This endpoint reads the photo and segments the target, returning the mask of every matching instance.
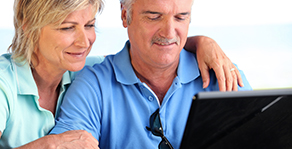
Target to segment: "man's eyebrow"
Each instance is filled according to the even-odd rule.
[[[190,12],[181,12],[183,13],[178,13],[178,15],[190,15]]]
[[[63,24],[69,23],[72,24],[77,25],[78,23],[77,22],[69,21],[65,21],[60,24]],[[97,19],[95,18],[93,19],[88,21],[87,24],[88,24],[95,21]]]
[[[161,14],[163,13],[152,11],[143,11],[142,14]],[[179,13],[176,15],[190,15],[190,12],[181,12],[183,13]]]
[[[161,14],[161,13],[153,11],[143,11],[142,14]]]

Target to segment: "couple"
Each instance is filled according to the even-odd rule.
[[[220,77],[218,82],[214,72],[210,70],[209,86],[204,85],[195,55],[184,50],[183,48],[186,42],[193,0],[121,0],[122,10],[121,15],[124,27],[128,28],[129,40],[122,51],[115,55],[109,56],[100,64],[84,68],[71,83],[76,71],[82,69],[85,63],[85,58],[89,52],[95,39],[94,24],[95,13],[101,9],[102,2],[93,0],[63,0],[58,3],[46,2],[42,5],[33,1],[15,2],[20,12],[37,13],[46,14],[44,20],[30,19],[28,14],[19,16],[18,33],[25,32],[24,36],[16,36],[12,45],[13,56],[22,66],[14,65],[9,55],[2,56],[6,65],[0,69],[6,74],[1,73],[1,96],[6,98],[1,100],[1,118],[0,130],[2,135],[0,145],[14,147],[24,145],[20,148],[53,146],[79,148],[77,147],[108,148],[153,148],[157,148],[158,145],[177,148],[179,147],[190,105],[192,96],[198,92],[219,90],[219,84],[221,90],[232,90],[247,90],[252,89],[241,71],[244,87],[237,87],[237,77],[241,80],[238,70],[229,62],[223,69],[215,64],[208,63],[216,72],[217,76],[224,76],[230,80],[226,82]],[[24,130],[31,126],[30,132],[40,135],[31,137],[31,142],[25,140],[24,135],[30,136]],[[160,125],[163,130],[158,133],[162,136],[156,136],[154,123]],[[56,124],[50,135],[45,136],[53,126],[54,116],[58,117]],[[92,65],[100,60],[87,58],[86,64]],[[17,136],[21,131],[20,140],[24,143],[16,144],[17,140],[12,138]],[[30,37],[31,42],[20,43],[21,38]],[[10,67],[17,68],[18,72],[11,76]],[[35,24],[35,20],[41,29],[36,30],[30,25]],[[36,8],[39,12],[28,11],[29,6]],[[202,73],[209,68],[205,65],[201,64]],[[64,18],[55,22],[49,18]],[[12,123],[18,119],[21,119],[24,123]],[[24,47],[31,50],[21,52]],[[54,13],[58,10],[65,10],[60,13]],[[9,81],[4,80],[5,74]],[[25,60],[30,64],[25,66]],[[22,111],[24,106],[28,111]],[[195,42],[190,44],[200,45]],[[20,84],[14,83],[21,80]],[[28,94],[19,95],[24,92]],[[64,100],[61,106],[63,95]],[[13,77],[23,79],[18,80]],[[68,92],[64,95],[68,87]],[[16,96],[14,92],[19,92]],[[20,118],[23,114],[25,118]]]

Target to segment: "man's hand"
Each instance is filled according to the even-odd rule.
[[[232,90],[236,91],[238,90],[237,85],[238,83],[242,88],[244,85],[242,81],[241,76],[238,70],[235,66],[225,54],[220,47],[213,39],[203,36],[195,36],[193,37],[189,37],[185,46],[185,49],[187,49],[190,51],[195,52],[197,53],[197,57],[199,68],[200,69],[203,81],[203,88],[209,87],[208,86],[210,82],[209,70],[212,69],[214,70],[218,81],[220,91],[232,91]],[[191,49],[196,49],[196,51],[195,51]]]
[[[99,146],[99,143],[91,134],[86,131],[82,130],[71,130],[73,131],[68,131],[60,134],[54,135],[48,135],[37,140],[20,147],[16,149],[20,149],[37,148],[40,149],[72,149],[70,148],[79,149],[99,149],[98,144]]]

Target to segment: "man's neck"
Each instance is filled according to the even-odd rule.
[[[136,63],[132,61],[132,65],[136,75],[140,80],[140,81],[145,83],[149,86],[159,99],[160,103],[161,104],[165,95],[170,87],[174,79],[177,75],[177,69],[178,63],[165,68],[156,68],[149,66],[142,66],[138,64],[140,63]]]

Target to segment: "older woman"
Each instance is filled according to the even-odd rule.
[[[90,51],[96,37],[95,32],[95,14],[101,10],[103,5],[102,0],[49,0],[45,1],[33,0],[15,0],[15,15],[14,19],[15,29],[15,35],[10,49],[12,54],[5,54],[0,57],[0,148],[12,148],[16,147],[25,148],[54,148],[59,147],[76,148],[80,147],[85,148],[98,148],[98,142],[88,133],[84,131],[71,131],[58,135],[54,135],[46,136],[54,125],[55,118],[58,114],[60,103],[76,72],[80,70],[86,65],[91,65],[102,62],[104,57],[96,57],[86,58]],[[213,68],[221,78],[226,76],[231,81],[226,86],[228,90],[232,89],[232,84],[237,81],[237,69],[232,78],[230,71],[223,73],[225,69],[230,69],[233,65],[214,41],[206,37],[191,37],[187,48],[193,47],[202,60],[199,62],[203,68],[200,70],[207,72],[207,68]],[[218,47],[209,49],[214,44]],[[225,90],[225,83],[223,80],[223,90]],[[212,57],[222,57],[222,59],[217,59]]]

